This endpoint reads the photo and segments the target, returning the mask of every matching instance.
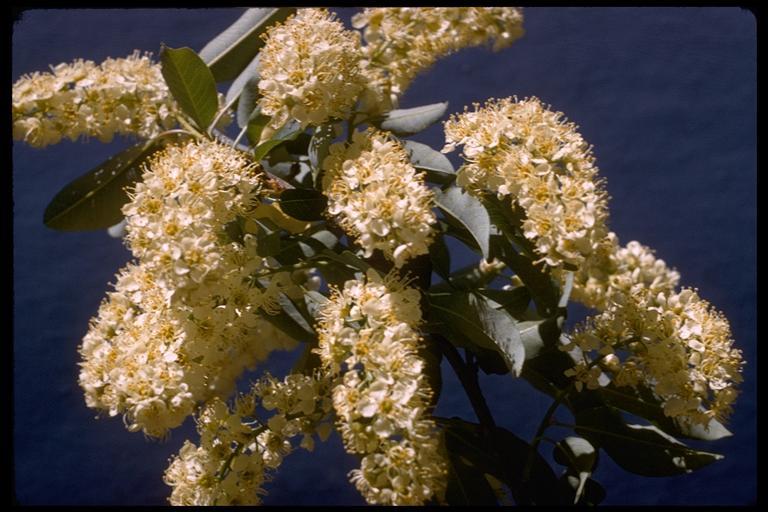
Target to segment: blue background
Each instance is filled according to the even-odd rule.
[[[530,8],[525,10],[525,37],[498,54],[477,47],[445,59],[415,81],[401,102],[404,107],[449,100],[449,112],[490,97],[536,95],[568,116],[592,145],[611,196],[611,226],[624,243],[635,239],[656,249],[658,255],[682,272],[682,284],[696,288],[729,318],[737,344],[748,362],[742,392],[729,426],[736,436],[714,443],[696,445],[726,454],[726,459],[690,475],[656,480],[625,473],[604,455],[595,477],[609,491],[605,504],[748,504],[756,500],[756,24],[752,13],[736,8]],[[129,257],[121,242],[103,232],[61,233],[44,228],[41,217],[49,200],[64,185],[128,144],[124,139],[110,144],[64,142],[39,151],[16,142],[13,147],[14,250],[14,458],[16,498],[23,504],[164,504],[170,490],[161,480],[168,459],[194,431],[190,420],[165,442],[149,441],[125,430],[119,418],[95,420],[77,384],[77,347],[113,276]],[[168,9],[27,11],[13,29],[12,78],[80,57],[100,62],[107,57],[123,57],[138,49],[157,52],[161,43],[198,49],[238,17],[240,9],[170,10]],[[356,461],[344,453],[337,435],[310,454],[301,450],[288,457],[268,489],[265,504],[364,503],[344,477]],[[525,382],[494,375],[481,380],[497,422],[529,440],[551,399],[532,390]],[[476,420],[457,382],[444,366],[445,389],[437,412]],[[443,142],[441,126],[434,126],[417,138],[439,148]],[[291,360],[283,356],[274,361],[278,368],[287,368]]]

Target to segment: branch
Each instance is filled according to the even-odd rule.
[[[431,335],[435,340],[457,375],[469,399],[475,413],[480,423],[486,431],[490,432],[494,430],[496,425],[478,382],[477,375],[467,365],[456,348],[445,338],[438,334]]]

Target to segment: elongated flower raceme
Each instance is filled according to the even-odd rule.
[[[176,456],[172,458],[164,476],[165,483],[174,488],[169,500],[172,505],[258,505],[266,492],[262,486],[294,448],[290,439],[302,435],[300,446],[311,451],[314,445],[313,435],[325,440],[330,432],[329,414],[332,410],[329,394],[329,377],[320,371],[311,376],[292,373],[280,382],[269,375],[257,383],[249,393],[238,397],[232,409],[220,400],[214,399],[204,407],[197,420],[200,443],[199,447],[187,440]],[[257,403],[274,412],[268,421],[259,420],[256,410]]]
[[[148,55],[140,55],[138,51],[126,58],[108,59],[99,65],[89,61],[78,60],[68,64],[63,63],[53,67],[50,73],[34,73],[22,77],[14,84],[12,94],[13,139],[22,140],[35,147],[44,147],[66,138],[74,141],[81,137],[92,137],[107,143],[117,134],[150,138],[175,125],[178,112],[162,76],[159,65],[153,63]]]
[[[672,292],[679,283],[680,274],[666,265],[665,261],[656,257],[652,249],[633,240],[624,247],[620,246],[617,235],[611,231],[583,264],[575,274],[574,285],[571,298],[587,306],[603,311],[609,307],[612,295],[618,292],[627,294],[640,287],[646,288],[653,294]]]
[[[228,226],[239,218],[247,218],[259,207],[265,184],[264,172],[241,153],[225,145],[212,142],[191,142],[181,146],[171,146],[153,157],[131,194],[131,201],[122,208],[127,220],[127,244],[137,258],[154,269],[159,283],[180,298],[200,290],[203,295],[213,298],[218,295],[245,294],[238,301],[270,311],[276,310],[276,293],[291,282],[286,274],[278,274],[265,284],[252,282],[244,287],[253,273],[268,268],[268,261],[257,253],[255,236],[247,235],[240,241],[232,241],[227,232]]]
[[[272,117],[269,125],[262,134],[262,140],[291,119],[298,121],[302,127],[321,124],[332,117],[343,118],[348,115],[363,87],[363,81],[359,64],[361,56],[359,38],[354,32],[345,30],[343,25],[324,9],[301,8],[283,23],[271,27],[265,35],[265,45],[260,54],[259,69],[259,89],[262,97],[259,101],[262,113]]]
[[[475,104],[475,110],[452,116],[445,124],[446,142],[443,152],[449,152],[461,145],[466,163],[458,170],[457,184],[475,193],[494,192],[500,197],[510,196],[527,217],[522,224],[523,235],[534,243],[536,251],[550,267],[559,267],[565,264],[578,267],[596,250],[607,235],[607,195],[599,178],[590,148],[572,124],[564,121],[561,113],[549,110],[536,98],[521,100],[508,98],[488,101],[484,107]]]
[[[267,358],[273,350],[294,348],[297,342],[276,329],[252,308],[237,310],[243,306],[234,304],[231,296],[213,296],[191,304],[170,301],[171,291],[158,284],[153,273],[142,265],[130,264],[119,273],[115,288],[101,305],[79,349],[82,358],[79,382],[84,391],[87,405],[114,416],[122,413],[126,425],[131,432],[141,430],[149,436],[162,437],[192,413],[196,403],[215,397],[226,397],[233,391],[236,380],[244,370]]]
[[[724,422],[731,413],[731,405],[738,394],[736,386],[741,380],[742,357],[740,351],[732,347],[733,342],[728,320],[691,289],[654,293],[647,287],[641,285],[628,292],[614,290],[608,309],[576,327],[566,351],[578,346],[583,352],[602,357],[600,367],[612,375],[614,383],[619,386],[635,386],[642,384],[651,388],[662,401],[665,414],[683,421],[705,425],[713,418]],[[589,387],[597,387],[596,372],[583,371],[585,364],[569,373]]]
[[[352,17],[353,27],[363,30],[363,37],[366,43],[362,50],[364,55],[362,64],[367,86],[363,99],[367,109],[371,111],[389,110],[397,105],[397,98],[402,95],[416,76],[430,67],[440,58],[464,48],[492,43],[494,51],[507,47],[524,34],[522,9],[509,7],[449,7],[445,8],[367,8]]]
[[[108,411],[111,416],[122,413],[130,430],[142,430],[149,435],[161,436],[184,420],[196,403],[217,396],[228,396],[241,372],[266,358],[272,350],[294,347],[295,341],[277,331],[259,315],[275,312],[279,292],[295,297],[303,295],[300,276],[281,271],[259,279],[258,272],[271,269],[268,260],[259,256],[255,235],[247,232],[238,241],[231,238],[226,228],[240,216],[247,217],[258,205],[264,176],[238,151],[212,142],[194,143],[170,147],[153,157],[123,210],[127,218],[127,242],[139,265],[130,265],[118,277],[115,290],[103,304],[80,348],[83,359],[80,381],[89,406]]]
[[[351,480],[370,504],[419,505],[434,497],[442,497],[446,483],[446,464],[434,422],[426,412],[432,393],[423,373],[425,361],[416,354],[422,341],[416,328],[421,319],[419,292],[391,275],[383,279],[370,270],[366,279],[361,281],[347,281],[343,289],[335,292],[322,311],[318,328],[320,357],[328,372],[340,375],[333,391],[333,404],[337,417],[337,426],[341,433],[347,451],[363,455],[360,468],[351,472]]]
[[[426,253],[434,235],[435,216],[431,209],[432,203],[432,193],[424,183],[423,175],[412,166],[402,145],[383,132],[370,130],[353,133],[351,146],[341,143],[332,145],[323,166],[326,171],[323,180],[323,187],[329,198],[328,214],[338,216],[340,225],[362,246],[367,258],[377,248],[398,267],[411,258]]]

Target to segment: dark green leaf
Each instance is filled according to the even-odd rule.
[[[272,25],[282,21],[295,12],[296,8],[252,8],[246,10],[238,20],[212,40],[201,50],[200,56],[209,66],[217,82],[224,82],[235,79],[243,69],[254,57],[264,45],[261,35]]]
[[[176,49],[163,46],[160,53],[160,57],[162,74],[174,98],[181,108],[193,121],[201,131],[206,131],[211,124],[216,114],[218,107],[218,99],[215,81],[211,71],[202,59],[191,49],[187,47]]]
[[[436,122],[444,115],[448,105],[447,102],[433,104],[406,109],[392,110],[386,114],[379,125],[382,129],[390,131],[396,135],[401,136],[411,135],[419,132]]]
[[[487,211],[478,200],[457,186],[452,186],[444,191],[435,189],[435,201],[437,205],[446,215],[446,220],[450,223],[459,224],[469,232],[476,241],[484,257],[491,260],[489,243],[490,231],[490,221]]]
[[[47,207],[44,214],[44,224],[49,228],[66,231],[105,229],[115,225],[124,218],[121,209],[129,199],[125,188],[133,185],[140,179],[142,172],[141,166],[149,157],[167,144],[186,140],[189,136],[179,133],[172,133],[152,140],[136,144],[118,153],[109,159],[68,184],[56,194]]]
[[[598,452],[592,444],[586,439],[579,437],[570,436],[558,442],[553,451],[553,456],[555,461],[562,465],[567,466],[579,472],[584,472],[591,473],[597,464],[598,458]]]
[[[329,122],[316,127],[309,144],[308,153],[309,160],[312,168],[313,179],[315,182],[315,186],[319,186],[317,179],[322,169],[322,164],[329,152],[330,145],[336,136],[334,123]]]
[[[562,314],[564,310],[557,308],[561,296],[558,287],[547,270],[543,265],[535,265],[529,257],[519,254],[509,242],[502,236],[492,235],[493,242],[492,246],[494,250],[493,256],[501,260],[518,276],[529,290],[539,315],[544,318]]]
[[[257,255],[264,257],[274,256],[280,252],[281,246],[280,238],[282,234],[278,231],[274,231],[270,233],[260,233],[257,239]]]
[[[437,284],[431,287],[430,291],[449,291],[454,290],[477,291],[490,283],[494,279],[495,275],[481,271],[477,264],[472,264],[455,271],[450,276],[450,283],[445,282]]]
[[[316,241],[320,243],[322,247],[326,249],[333,250],[338,243],[338,237],[331,232],[327,230],[320,230],[311,234],[309,238]]]
[[[497,478],[510,488],[517,504],[557,505],[567,503],[558,488],[558,480],[548,463],[538,452],[534,452],[534,458],[529,482],[523,484],[522,477],[531,446],[508,430],[498,427],[487,433],[480,425],[456,418],[447,419],[435,418],[444,430],[447,443],[449,438],[453,440],[454,452],[467,460],[476,468]]]
[[[692,449],[654,426],[626,424],[617,412],[607,407],[597,407],[576,411],[574,415],[576,422],[576,432],[604,450],[623,469],[644,476],[671,476],[689,473],[723,458],[722,455]]]
[[[635,387],[617,387],[611,384],[598,390],[606,403],[638,416],[645,418],[669,434],[695,439],[713,441],[734,435],[721,423],[713,418],[707,426],[696,424],[692,425],[675,420],[665,415],[660,400],[656,398],[650,389],[642,385]]]
[[[241,91],[236,112],[236,117],[237,125],[242,129],[249,125],[249,123],[262,114],[258,104],[259,93],[258,86],[259,78],[255,76],[246,81]],[[268,120],[268,116],[261,116]]]
[[[281,210],[288,215],[299,220],[310,221],[321,220],[327,204],[327,197],[320,192],[314,189],[300,189],[296,188],[283,190],[280,195],[279,202]]]
[[[305,132],[300,132],[297,137],[288,140],[282,143],[280,146],[285,148],[286,152],[294,158],[307,156],[312,136]]]
[[[225,98],[225,104],[233,104],[237,101],[239,106],[239,100],[245,87],[249,87],[255,89],[254,96],[258,94],[259,67],[260,55],[256,55],[248,65],[232,83],[227,91]]]
[[[519,286],[510,290],[501,290],[485,288],[480,289],[477,291],[487,297],[499,305],[499,307],[507,311],[513,316],[520,315],[525,312],[531,300],[531,295],[527,288],[523,286]]]
[[[324,258],[341,263],[364,273],[368,271],[371,267],[368,263],[355,255],[355,254],[348,250],[343,251],[338,254],[330,250],[324,250],[319,254]]]
[[[450,281],[450,254],[446,245],[442,235],[437,235],[429,248],[429,253],[433,268],[436,273],[446,281]]]
[[[688,438],[710,441],[714,441],[734,435],[720,422],[713,418],[709,422],[706,426],[698,424],[688,424],[677,421],[673,421],[676,425],[678,434]]]
[[[273,148],[284,142],[295,139],[303,132],[299,123],[295,121],[290,121],[274,134],[271,139],[257,146],[254,152],[254,160],[259,161],[263,159]],[[249,132],[249,139],[254,144],[259,138],[252,139]]]
[[[314,331],[304,318],[290,299],[281,294],[280,303],[283,308],[278,314],[260,314],[259,318],[267,321],[289,336],[299,341],[308,342],[316,340],[316,335]]]
[[[449,471],[446,492],[446,501],[449,506],[494,506],[498,505],[495,493],[484,476],[482,469],[474,466],[471,461],[458,453],[463,450],[463,446],[459,445],[455,435],[444,435],[445,443],[448,454]]]
[[[445,155],[433,149],[429,146],[415,141],[408,140],[403,142],[404,147],[408,153],[411,163],[419,170],[426,172],[430,181],[441,184],[445,184],[451,182],[455,177],[455,170],[451,163]]]
[[[328,301],[329,299],[318,291],[309,290],[304,293],[304,300],[306,304],[307,309],[310,315],[314,318],[316,318],[318,313],[322,308]]]
[[[454,331],[459,331],[467,338],[482,348],[496,350],[501,354],[510,369],[516,376],[520,374],[525,357],[524,348],[514,320],[506,312],[493,309],[485,298],[471,293],[461,292],[440,294],[430,294],[429,298],[431,306],[445,325],[449,340],[453,338]]]
[[[595,506],[600,504],[606,497],[606,491],[601,485],[592,478],[586,478],[585,482],[583,478],[570,472],[565,472],[560,480],[564,491],[573,495],[573,500],[577,505],[588,506]],[[577,493],[580,487],[583,491],[580,499]]]
[[[303,301],[297,303],[286,295],[281,292],[278,296],[278,300],[283,311],[298,325],[306,332],[314,332],[312,325],[313,321],[309,314]]]
[[[548,318],[550,319],[530,320],[519,322],[517,326],[519,330],[522,342],[525,348],[526,354],[526,359],[530,359],[536,357],[540,352],[546,348],[556,347],[561,331],[561,320],[556,318]]]

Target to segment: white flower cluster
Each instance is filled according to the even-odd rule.
[[[337,417],[337,424],[348,452],[364,455],[359,469],[350,472],[351,480],[369,503],[389,505],[419,505],[434,497],[441,498],[445,490],[447,469],[434,422],[427,412],[432,393],[423,373],[424,360],[416,354],[422,341],[416,328],[421,319],[418,290],[408,287],[394,276],[382,278],[370,270],[365,281],[346,281],[344,290],[337,290],[323,309],[318,329],[320,340],[318,352],[329,373],[340,375],[338,384],[333,388],[333,404]]]
[[[342,118],[347,116],[364,86],[359,64],[361,56],[359,38],[354,32],[345,30],[343,25],[324,9],[302,8],[282,24],[271,27],[265,35],[265,45],[260,53],[259,70],[259,89],[262,97],[259,101],[262,113],[272,117],[269,125],[262,134],[262,140],[292,119],[301,123],[302,129],[310,124],[318,126],[332,117]]]
[[[526,218],[522,224],[523,235],[534,242],[536,251],[547,264],[554,268],[567,264],[578,267],[595,251],[607,234],[607,195],[599,179],[591,149],[576,130],[576,126],[563,120],[561,113],[551,111],[536,98],[521,100],[506,98],[501,100],[489,100],[483,108],[475,103],[475,110],[452,116],[445,124],[446,142],[443,152],[449,152],[462,144],[465,163],[458,171],[457,183],[475,193],[486,191],[496,192],[499,197],[510,196],[523,211]]]
[[[165,483],[173,488],[169,501],[173,505],[259,505],[265,492],[262,486],[269,478],[267,471],[275,471],[293,448],[290,439],[303,434],[300,446],[312,451],[313,444],[312,435],[317,434],[323,441],[330,432],[329,414],[332,410],[329,397],[329,379],[325,373],[317,372],[312,376],[291,373],[282,382],[268,376],[255,385],[250,393],[239,396],[232,411],[220,399],[213,399],[204,407],[197,420],[200,437],[200,447],[187,440],[164,474]],[[277,411],[267,422],[258,421],[255,407],[259,401],[264,408]]]
[[[249,162],[245,155],[222,144],[193,142],[180,146],[170,146],[152,158],[141,179],[130,194],[131,201],[122,208],[127,220],[126,241],[133,254],[145,264],[152,266],[161,285],[179,294],[201,288],[207,295],[226,293],[226,289],[241,288],[242,280],[265,265],[265,261],[256,252],[255,236],[246,236],[243,244],[230,241],[226,235],[225,227],[239,216],[246,216],[260,204],[264,175],[257,165]],[[263,304],[259,288],[248,289],[248,303]]]
[[[13,136],[15,140],[23,140],[35,148],[57,143],[64,138],[94,137],[103,142],[109,142],[115,134],[128,135],[150,138],[175,125],[178,112],[162,76],[159,65],[152,63],[149,56],[136,53],[126,58],[108,59],[99,65],[89,61],[78,60],[69,64],[62,63],[52,68],[52,73],[35,73],[21,77],[13,86],[12,95]]]
[[[399,268],[409,259],[427,253],[434,234],[433,225],[437,220],[431,209],[433,197],[431,191],[424,183],[423,174],[417,172],[410,162],[407,154],[401,144],[383,132],[370,129],[364,132],[354,132],[350,146],[340,143],[332,145],[324,162],[323,188],[329,199],[328,213],[339,217],[339,223],[346,231],[354,236],[363,249],[365,257],[370,257],[374,250],[378,249]]]
[[[615,289],[606,310],[577,327],[571,336],[572,343],[564,348],[567,350],[577,346],[585,352],[597,351],[602,358],[600,366],[613,375],[613,382],[619,386],[635,386],[641,383],[651,388],[662,401],[665,415],[696,423],[707,424],[712,417],[725,422],[731,411],[731,406],[737,395],[736,385],[741,381],[742,356],[739,350],[732,348],[733,341],[727,319],[690,289],[683,289],[678,294],[670,290],[655,293],[647,286],[640,285],[627,292]],[[592,388],[596,387],[594,371],[585,372],[582,368],[576,376]]]
[[[524,34],[522,9],[510,7],[449,7],[445,8],[368,8],[353,16],[352,21],[354,28],[363,29],[363,37],[366,43],[362,49],[364,57],[361,64],[368,85],[362,99],[367,109],[373,112],[389,110],[396,107],[398,97],[403,94],[416,75],[432,66],[438,59],[463,48],[483,45],[493,42],[494,51],[507,47]]]
[[[132,200],[123,208],[127,218],[128,244],[137,260],[120,274],[114,291],[102,305],[80,349],[83,360],[80,380],[89,406],[108,411],[111,416],[122,413],[130,430],[143,430],[147,435],[162,436],[191,413],[196,402],[229,395],[240,372],[266,357],[274,349],[292,348],[295,343],[258,315],[259,310],[273,311],[279,291],[294,296],[302,292],[288,272],[272,274],[269,278],[253,279],[254,272],[268,268],[266,260],[258,256],[254,235],[245,233],[242,243],[228,239],[224,227],[239,214],[245,215],[258,205],[262,176],[238,151],[212,142],[192,143],[170,147],[154,157],[132,195]]]
[[[621,247],[616,234],[610,231],[594,252],[584,263],[575,274],[574,285],[571,298],[587,306],[602,311],[609,306],[612,294],[616,291],[627,294],[639,286],[647,288],[654,295],[673,291],[680,281],[680,275],[676,270],[668,268],[664,260],[656,258],[652,249],[635,241],[629,242],[625,247]]]

